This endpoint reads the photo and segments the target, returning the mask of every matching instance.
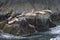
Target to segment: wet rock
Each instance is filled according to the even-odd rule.
[[[40,30],[49,29],[49,27],[55,27],[56,25],[53,23],[53,21],[51,21],[50,17],[52,13],[47,11],[37,11],[37,12],[35,12],[34,14],[36,14],[36,15],[31,17],[31,15],[29,16],[29,18],[27,18],[27,20],[30,24],[34,25],[36,27],[36,29],[40,31]],[[33,13],[32,13],[33,14]],[[31,17],[31,18],[30,18]]]
[[[36,11],[36,12],[30,12],[30,13],[26,13],[26,14],[23,13],[23,14],[17,15],[18,17],[14,16],[15,14],[9,17],[11,19],[7,20],[8,21],[7,24],[4,26],[3,30],[5,33],[13,34],[13,35],[23,35],[23,34],[31,34],[31,33],[34,33],[34,32],[41,31],[51,28],[51,27],[55,27],[56,25],[52,22],[52,20],[50,19],[50,17],[52,13],[48,11]],[[10,17],[11,17],[11,18]]]
[[[29,22],[24,18],[26,17],[21,17],[19,21],[18,20],[19,23],[18,24],[20,25],[20,29],[22,34],[24,33],[25,34],[33,33],[35,31],[34,28],[33,29],[30,25],[29,27]],[[22,19],[21,20],[21,18],[22,18]]]
[[[3,29],[5,25],[3,22],[0,22],[0,29]]]
[[[14,24],[10,25],[6,24],[3,29],[3,32],[15,35],[17,35],[17,33],[19,30],[19,28],[17,24]]]
[[[55,13],[51,15],[52,22],[53,21],[59,21],[60,19],[60,12],[55,12]]]
[[[25,28],[27,27],[25,26],[21,28],[19,25],[20,24],[16,24],[8,25],[9,24],[5,25],[3,29],[2,28],[3,32],[15,35],[20,35],[29,34],[34,32],[34,29],[30,27],[29,28]],[[22,25],[21,24],[21,26],[22,26]]]
[[[13,9],[11,9],[11,10],[7,12],[5,14],[1,13],[3,14],[0,14],[0,21],[6,21],[11,15],[13,13]]]

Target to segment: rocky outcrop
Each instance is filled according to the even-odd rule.
[[[15,16],[13,15],[15,15],[12,11],[13,16],[12,14],[8,19],[7,21],[6,19],[7,23],[5,22],[3,27],[1,28],[3,31],[3,32],[15,35],[19,35],[28,34],[36,32],[44,31],[52,27],[55,27],[56,26],[50,18],[51,14],[52,16],[52,11],[44,10],[40,11],[38,11],[26,12],[28,13],[24,12],[22,14]],[[3,24],[2,22],[1,26]]]
[[[55,13],[51,15],[52,22],[53,21],[60,21],[60,12],[55,12]]]
[[[60,7],[59,3],[60,4],[60,0],[0,0],[0,14],[2,14],[2,15],[0,15],[0,18],[2,22],[2,20],[6,20],[6,21],[3,22],[2,23],[0,23],[0,29],[2,29],[3,31],[7,33],[14,34],[14,35],[23,35],[23,34],[29,34],[32,33],[36,31],[37,32],[37,31],[41,31],[50,28],[50,27],[55,27],[56,25],[52,22],[52,20],[54,21],[54,20],[60,20],[60,14],[59,13],[56,15],[56,13],[54,13],[54,12],[56,12],[56,9],[58,8],[58,10],[60,10],[59,6]],[[25,17],[24,17],[27,20],[27,22],[25,20],[22,20],[17,22],[16,20],[13,20],[16,17],[11,18],[11,20],[9,20],[9,21],[13,20],[14,21],[12,24],[8,24],[6,22],[8,22],[6,19],[11,16],[10,14],[8,15],[7,12],[9,12],[9,10],[13,9],[15,13],[16,12],[15,14],[17,14],[22,12],[25,11],[28,12],[28,13],[24,15]],[[34,10],[42,10],[42,9],[48,9],[48,8],[52,10],[54,14],[51,15],[50,13],[48,13],[46,14],[46,13],[44,13],[43,14],[38,12],[38,13],[31,14],[29,13],[33,8]],[[19,17],[17,17],[17,20]],[[23,18],[21,17],[20,19]],[[3,16],[2,18],[1,16]],[[17,23],[15,24],[15,22]],[[36,15],[36,14],[38,14]],[[53,19],[51,20],[51,19]],[[40,11],[41,12],[41,11]],[[58,12],[58,11],[57,11]],[[7,15],[6,15],[7,14]],[[28,15],[27,15],[28,14]],[[24,22],[23,22],[24,21]]]

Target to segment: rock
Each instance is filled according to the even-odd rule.
[[[59,21],[60,19],[60,12],[56,12],[52,14],[51,17],[52,21]]]
[[[17,35],[17,33],[19,30],[19,28],[17,24],[14,24],[10,25],[6,24],[3,29],[3,32],[15,35]]]
[[[50,17],[52,13],[48,11],[38,11],[31,14],[35,14],[37,15],[33,16],[30,15],[27,19],[28,22],[36,27],[36,30],[38,30],[41,31],[39,30],[49,29],[49,27],[53,27],[57,26],[53,23],[54,22],[49,20],[51,20]],[[43,15],[43,13],[44,13],[44,14]],[[51,23],[52,23],[52,24],[51,25]]]
[[[14,34],[12,35],[17,35],[30,34],[35,32],[40,31],[46,30],[52,27],[55,27],[56,26],[52,21],[50,18],[50,17],[52,13],[48,11],[39,11],[35,12],[32,12],[24,14],[20,15],[22,14],[18,15],[18,17],[14,17],[16,16],[12,17],[11,15],[11,19],[8,20],[8,24],[4,26],[3,30],[5,33]],[[28,15],[28,16],[27,17],[27,15]]]
[[[0,22],[0,29],[3,29],[5,25],[3,22]]]
[[[5,14],[1,15],[0,16],[0,21],[4,21],[10,17],[13,11],[11,10]]]

